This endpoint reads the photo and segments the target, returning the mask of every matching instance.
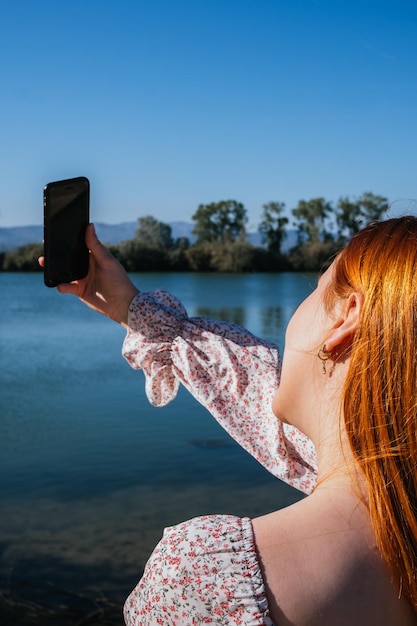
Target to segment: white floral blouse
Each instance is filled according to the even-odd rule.
[[[316,484],[316,460],[314,448],[310,440],[296,429],[277,420],[271,409],[272,396],[280,381],[280,360],[278,348],[273,344],[260,340],[245,329],[229,323],[212,321],[202,318],[189,318],[181,303],[166,291],[159,290],[136,295],[129,309],[128,331],[122,352],[132,368],[144,370],[148,400],[155,406],[163,406],[176,397],[180,382],[208,410],[233,438],[273,474],[305,493],[310,493]],[[225,515],[216,515],[196,518],[165,530],[163,537],[149,559],[142,578],[125,603],[124,615],[127,626],[184,626],[202,624],[260,626],[272,626],[262,576],[257,557],[250,519]]]

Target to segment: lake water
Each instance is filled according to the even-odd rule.
[[[124,600],[141,575],[146,560],[161,535],[163,528],[199,514],[220,513],[254,516],[282,507],[299,497],[297,493],[272,476],[243,451],[183,389],[167,408],[152,408],[144,396],[143,373],[131,370],[120,354],[125,330],[91,311],[74,298],[43,287],[42,274],[0,274],[0,492],[0,621],[1,625],[122,624],[121,609]],[[314,275],[282,274],[221,275],[217,274],[136,274],[131,277],[142,291],[163,287],[180,298],[190,314],[233,321],[282,347],[285,327],[296,306],[315,287]]]

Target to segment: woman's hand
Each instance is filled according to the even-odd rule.
[[[122,325],[127,326],[128,310],[130,303],[138,291],[129,278],[125,270],[121,265],[97,238],[94,225],[90,224],[86,230],[86,244],[90,251],[89,270],[86,278],[68,283],[58,285],[57,289],[60,293],[76,295],[86,304],[94,310],[109,317]],[[44,258],[40,257],[39,262],[42,267],[44,263]]]

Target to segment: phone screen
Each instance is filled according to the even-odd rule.
[[[89,263],[89,253],[85,243],[85,231],[89,221],[89,182],[87,178],[81,177],[48,183],[44,189],[44,282],[49,287],[53,287],[59,284],[83,278],[87,275]]]

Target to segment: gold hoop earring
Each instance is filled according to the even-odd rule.
[[[322,344],[324,345],[319,349],[317,356],[321,360],[322,364],[322,368],[323,374],[326,374],[326,363],[329,359],[331,355],[331,351],[327,351],[326,344]]]

